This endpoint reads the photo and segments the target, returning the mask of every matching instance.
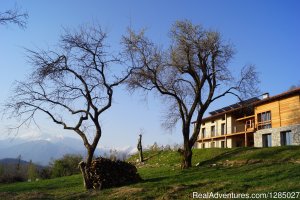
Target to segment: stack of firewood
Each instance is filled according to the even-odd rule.
[[[122,161],[114,161],[105,158],[99,157],[92,161],[92,164],[90,170],[90,176],[92,180],[93,186],[96,189],[110,188],[113,187],[125,185],[140,182],[141,178],[137,172],[137,170],[135,166],[129,163]]]

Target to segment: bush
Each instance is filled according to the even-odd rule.
[[[40,178],[43,179],[50,179],[51,177],[51,168],[50,167],[46,167],[42,169],[41,170],[39,173]]]
[[[0,183],[7,183],[22,182],[27,180],[20,174],[16,174],[4,173],[6,174],[2,174],[2,176],[0,178]]]
[[[0,165],[0,178],[4,173],[4,166],[2,165]]]
[[[78,167],[79,162],[83,159],[81,155],[74,155],[68,154],[64,156],[63,157],[63,158],[55,160],[51,163],[50,162],[51,172],[51,176],[52,178],[56,177],[69,176],[71,175],[80,173],[80,171]]]
[[[39,177],[37,168],[35,164],[34,165],[30,159],[30,162],[28,166],[27,175],[29,181],[29,179],[31,180],[35,180]]]
[[[152,146],[151,145],[149,149],[152,151],[157,151],[161,150],[161,149],[155,141],[154,144]]]
[[[16,167],[14,164],[2,164],[4,165],[0,165],[0,183],[9,183],[25,181],[27,177],[27,167],[25,166],[23,166],[18,169]]]

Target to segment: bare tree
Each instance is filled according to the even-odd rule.
[[[71,130],[78,134],[82,139],[87,152],[87,157],[85,162],[81,161],[80,166],[84,181],[84,185],[86,189],[92,188],[89,171],[94,153],[102,133],[102,128],[100,122],[100,115],[111,107],[113,96],[113,89],[120,84],[129,76],[130,72],[129,68],[124,69],[121,59],[109,52],[109,46],[105,43],[107,36],[99,26],[91,27],[84,26],[77,30],[66,30],[61,37],[58,50],[52,51],[37,50],[39,51],[28,50],[29,57],[30,61],[33,66],[33,70],[28,79],[22,82],[17,82],[11,96],[6,104],[6,113],[13,118],[18,118],[21,122],[16,128],[35,122],[35,118],[39,112],[45,114],[55,123],[62,126],[65,130]]]
[[[165,128],[172,128],[180,119],[182,124],[183,148],[178,151],[183,155],[182,168],[187,168],[191,167],[192,153],[192,148],[196,141],[199,133],[203,115],[211,103],[227,94],[233,94],[241,99],[250,96],[258,91],[257,86],[257,74],[254,66],[245,66],[242,70],[239,78],[235,80],[227,65],[234,55],[232,45],[223,41],[219,32],[206,30],[200,26],[194,25],[189,21],[178,21],[172,27],[170,32],[171,46],[167,49],[163,49],[154,43],[145,36],[144,31],[136,32],[129,30],[129,34],[123,37],[123,41],[128,57],[132,61],[132,65],[136,68],[127,82],[129,89],[133,90],[138,89],[149,91],[154,90],[163,97],[165,103],[168,107],[168,113],[164,122]],[[196,122],[193,130],[191,130],[191,124],[193,118]]]
[[[26,27],[26,23],[28,18],[28,14],[25,12],[19,11],[21,10],[17,7],[13,8],[15,9],[11,9],[4,12],[0,12],[0,24],[2,25],[6,25],[12,23],[18,25],[19,27],[24,28]]]

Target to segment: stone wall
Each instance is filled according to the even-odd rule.
[[[272,136],[272,146],[281,146],[281,142],[280,133],[284,131],[291,131],[293,136],[293,145],[300,145],[300,124],[296,124],[298,125],[294,125],[276,128],[266,129],[259,130],[254,133],[254,146],[257,147],[262,147],[262,135],[265,134],[271,134]]]

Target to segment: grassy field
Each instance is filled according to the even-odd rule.
[[[79,175],[28,183],[24,183],[4,184],[0,185],[0,199],[108,199],[191,199],[193,192],[206,193],[204,192],[235,193],[252,193],[300,191],[300,146],[295,147],[277,147],[260,149],[254,148],[218,149],[212,149],[194,150],[193,167],[187,170],[180,170],[180,158],[177,152],[169,151],[144,152],[147,159],[143,165],[137,165],[138,171],[143,179],[140,183],[122,187],[88,192],[84,191],[82,187],[82,177]],[[128,160],[134,162],[137,158],[136,154]]]

